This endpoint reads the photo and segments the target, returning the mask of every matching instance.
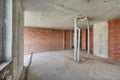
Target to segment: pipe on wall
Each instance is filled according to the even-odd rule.
[[[74,23],[74,61],[75,61],[79,62],[80,60],[80,28],[77,28],[77,18],[75,18]]]
[[[77,54],[77,18],[75,18],[74,21],[74,61],[77,61],[77,56],[76,58]]]
[[[87,45],[88,43],[87,47],[88,51],[87,49],[87,58],[89,61],[90,57],[90,20],[91,19],[87,18],[87,39],[88,37],[87,41]]]
[[[80,60],[80,28],[77,28],[78,20],[83,21],[87,20],[87,31],[88,33],[87,38],[88,36],[87,42],[88,46],[86,47],[88,48],[87,53],[87,57],[88,61],[90,58],[90,21],[89,17],[84,17],[86,18],[77,17],[79,18],[75,18],[74,21],[74,61],[75,61],[79,62]]]
[[[77,43],[78,41],[77,48],[77,62],[80,62],[80,28],[77,28],[78,33],[77,37],[78,35],[78,40]]]

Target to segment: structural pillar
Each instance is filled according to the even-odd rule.
[[[74,21],[74,61],[77,61],[77,18],[75,18]]]

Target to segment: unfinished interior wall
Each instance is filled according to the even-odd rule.
[[[66,36],[65,41],[66,41],[65,44],[65,49],[70,49],[70,32],[71,31],[67,30],[66,31],[65,38]]]
[[[82,29],[81,34],[81,49],[83,50],[87,50],[87,29]],[[90,49],[92,53],[93,50],[93,29],[90,29]]]
[[[24,30],[24,34],[25,32],[24,37],[24,47],[25,45],[24,52],[27,53],[35,52],[46,51],[60,50],[65,49],[70,49],[70,31],[68,30],[63,30],[47,29],[39,28],[25,27]]]
[[[73,47],[73,31],[70,31],[70,49],[74,48]]]
[[[87,30],[85,29],[84,28],[81,32],[81,46],[82,50],[87,50]]]
[[[120,61],[120,19],[116,19],[114,20],[110,20],[109,23],[109,57],[112,59]]]
[[[92,53],[93,51],[93,28],[91,28],[90,31],[90,49]]]
[[[1,20],[2,16],[2,13],[0,11],[0,55],[1,57],[2,56],[1,52],[2,54],[2,26],[1,28],[2,24],[2,18]],[[0,3],[0,9],[2,12],[3,5],[1,0]],[[2,60],[2,58],[0,57],[0,63]]]
[[[5,7],[6,9],[5,23],[6,29],[7,27],[6,32],[6,36],[7,34],[5,42],[6,44],[6,48],[7,48],[5,52],[7,52],[4,54],[8,54],[10,55],[6,55],[6,59],[7,58],[5,62],[2,64],[0,64],[1,65],[5,64],[7,66],[4,66],[4,68],[0,70],[0,80],[19,80],[21,73],[23,69],[23,63],[24,49],[23,51],[24,47],[24,42],[23,38],[24,38],[23,34],[24,28],[23,30],[24,24],[24,14],[22,8],[21,1],[19,0],[7,0],[5,1],[6,3]],[[12,40],[12,45],[11,43]]]
[[[94,39],[93,37],[94,41],[93,39],[94,43],[93,41],[94,45],[94,55],[106,58],[108,58],[108,22],[107,21],[103,22],[94,24],[93,28],[94,32],[93,36],[94,34]]]

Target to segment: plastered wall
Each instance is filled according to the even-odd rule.
[[[94,34],[93,41],[94,46],[93,51],[94,55],[106,58],[108,58],[108,22],[106,21],[104,22],[102,22],[94,24],[93,28],[94,32],[94,33],[93,36]]]
[[[92,53],[94,49],[93,48],[93,36],[94,38],[93,33],[94,32],[93,29],[90,29],[90,49]]]

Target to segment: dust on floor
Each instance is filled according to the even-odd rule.
[[[79,63],[74,62],[73,59],[73,50],[63,50],[61,51],[56,51],[46,52],[34,53],[32,57],[32,62],[30,66],[28,76],[28,80],[120,80],[120,66],[115,64],[112,64],[106,61],[102,61],[96,58],[97,57],[92,57],[92,59],[90,60],[86,60],[85,57],[85,52],[81,52],[82,57],[81,58],[82,61]],[[25,65],[26,67],[29,63],[29,59],[31,55],[32,54],[27,54],[29,55],[25,55]]]

